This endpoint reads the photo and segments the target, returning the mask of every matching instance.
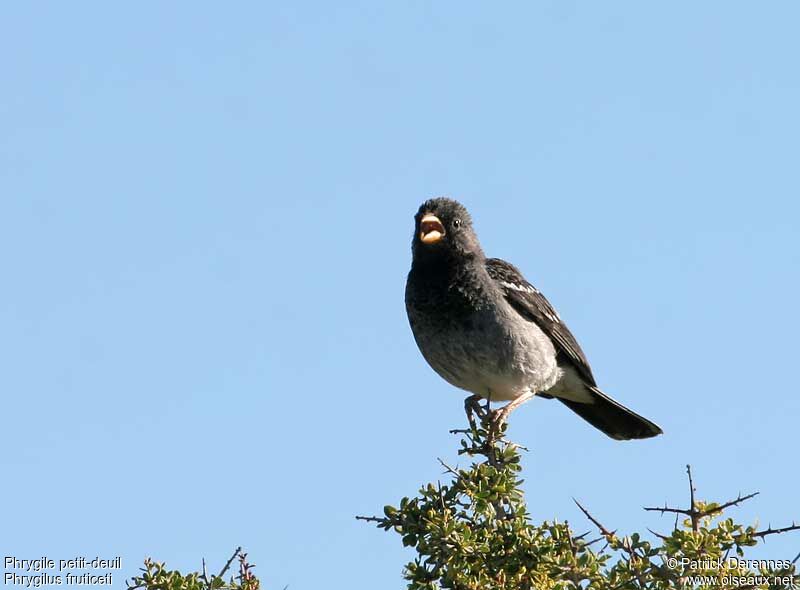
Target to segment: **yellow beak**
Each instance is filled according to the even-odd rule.
[[[426,214],[420,222],[420,240],[426,244],[432,244],[438,242],[444,237],[445,233],[444,227],[440,220],[434,214]]]

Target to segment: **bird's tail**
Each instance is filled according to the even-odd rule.
[[[659,426],[630,410],[598,389],[587,385],[586,389],[592,401],[580,402],[559,398],[558,399],[564,404],[588,422],[612,438],[618,440],[640,439],[653,437],[663,433]]]

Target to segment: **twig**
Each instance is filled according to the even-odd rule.
[[[372,516],[357,516],[359,515],[355,516],[356,520],[358,520],[370,522],[378,522],[380,523],[385,521],[385,518],[383,518]]]
[[[609,531],[596,519],[589,513],[587,509],[582,506],[577,500],[578,499],[573,498],[574,502],[589,520],[596,526],[603,536],[610,539],[614,537],[616,531]]]
[[[647,530],[651,532],[654,535],[662,540],[667,540],[669,537],[659,533],[653,530],[648,527],[648,529]]]
[[[691,516],[694,512],[690,510],[677,508],[673,508],[666,506],[660,507],[644,507],[644,510],[649,511],[657,511],[663,513],[670,513],[683,514],[689,516]]]
[[[714,508],[705,510],[701,512],[701,516],[708,516],[715,513],[720,512],[732,506],[738,505],[738,504],[747,500],[751,499],[759,494],[761,492],[753,492],[755,493],[748,494],[744,496],[739,495],[736,499],[722,504]]]
[[[506,444],[513,445],[517,448],[527,452],[531,452],[528,447],[524,446],[505,438],[494,438],[495,442],[498,442]],[[474,432],[470,429],[450,429],[448,432],[451,434],[457,434],[466,435],[472,442],[473,438],[471,435]]]
[[[669,513],[682,514],[688,516],[693,519],[693,530],[695,519],[699,525],[699,519],[721,512],[732,506],[737,505],[758,495],[761,492],[756,492],[743,496],[741,494],[735,499],[714,507],[703,510],[674,508],[666,506],[666,504],[662,507],[643,507],[647,511],[656,511],[662,513]]]
[[[453,468],[444,462],[441,458],[437,458],[437,459],[442,466],[446,469],[446,471],[456,476],[460,476],[456,469]]]
[[[569,544],[572,556],[572,562],[568,568],[571,575],[572,581],[576,588],[580,588],[581,581],[581,577],[576,567],[578,559],[578,553],[574,538],[569,533],[569,528],[567,537],[568,535]]]
[[[800,530],[800,525],[798,525],[793,522],[792,525],[785,527],[777,529],[772,529],[771,525],[765,530],[753,533],[753,537],[759,537],[763,538],[769,535],[776,534]],[[800,558],[800,554],[793,560],[796,561]]]
[[[585,546],[587,548],[598,542],[602,540],[607,540],[605,536],[601,536],[586,543]]]
[[[217,577],[222,578],[225,574],[234,560],[241,554],[242,547],[238,547],[230,558],[220,572]]]
[[[239,555],[239,580],[242,587],[249,587],[249,583],[255,579],[252,570],[256,566],[247,562],[247,553],[243,553]]]
[[[209,589],[210,590],[212,589],[212,584],[210,580],[208,578],[207,572],[206,563],[204,558],[202,558],[202,573],[201,577],[204,581],[206,585]]]
[[[610,531],[606,528],[595,518],[573,497],[574,502],[590,521],[594,524],[609,543],[614,540],[618,541],[621,548],[630,556],[631,560],[639,558],[639,556],[631,545],[627,537],[621,540],[616,537],[616,531]]]
[[[695,505],[695,490],[693,482],[691,470],[691,466],[687,463],[686,468],[688,476],[690,491],[690,515],[692,522],[692,527],[694,532],[699,532],[699,518],[697,515]]]

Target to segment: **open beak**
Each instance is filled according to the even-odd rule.
[[[432,244],[438,242],[445,234],[444,226],[438,218],[432,214],[426,214],[420,222],[420,240],[426,244]]]

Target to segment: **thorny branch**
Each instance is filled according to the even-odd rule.
[[[242,555],[242,547],[238,547],[233,554],[226,563],[220,572],[217,577],[222,578],[228,570],[234,560]]]
[[[216,577],[221,579],[234,561],[238,556],[241,560],[243,554],[246,557],[246,555],[241,553],[242,551],[242,547],[238,547],[233,554],[228,560],[220,572]],[[208,578],[207,568],[205,559],[202,559],[202,572],[199,577],[202,579],[208,589],[212,590],[213,586],[213,579]]]
[[[692,523],[692,527],[694,532],[698,532],[699,528],[699,518],[695,514],[695,509],[696,505],[695,498],[695,489],[692,476],[690,464],[687,464],[686,467],[689,482],[690,494],[690,507]]]
[[[616,535],[616,531],[610,531],[605,527],[594,517],[590,514],[588,510],[577,501],[577,499],[573,498],[574,502],[589,520],[595,525],[606,540],[610,543],[614,541],[618,542],[621,548],[629,554],[633,558],[638,556],[635,550],[631,546],[627,538],[622,539],[620,540]]]
[[[769,535],[776,534],[782,534],[782,533],[800,530],[800,525],[794,523],[793,521],[792,525],[777,529],[773,529],[770,525],[767,529],[753,533],[753,537],[759,537],[763,538]],[[795,558],[795,562],[799,557],[800,559],[800,554],[797,555],[799,556]]]
[[[251,588],[250,587],[258,588],[260,585],[257,581],[252,570],[255,566],[247,561],[247,553],[239,553],[239,581],[242,586],[243,587]]]
[[[610,531],[606,528],[595,518],[589,513],[587,509],[580,504],[577,499],[573,498],[573,501],[590,521],[596,526],[602,535],[608,539],[614,538],[616,531]]]
[[[675,508],[665,505],[661,507],[644,507],[644,510],[665,513],[672,513],[676,514],[675,528],[677,528],[677,515],[685,515],[691,519],[693,531],[698,533],[700,522],[704,518],[722,512],[728,508],[738,505],[757,496],[761,492],[754,492],[743,496],[741,492],[735,499],[719,504],[714,504],[703,510],[698,510],[695,498],[695,489],[690,465],[687,465],[687,473],[689,481],[691,506],[687,509]],[[782,528],[774,529],[770,526],[766,529],[752,533],[753,537],[765,538],[770,535],[800,530],[800,526],[793,521],[791,525]],[[663,540],[667,537],[649,529],[651,533]]]
[[[713,505],[703,510],[698,510],[695,495],[696,489],[694,486],[690,464],[686,468],[688,477],[690,493],[690,507],[687,509],[675,508],[665,505],[661,507],[644,507],[644,510],[660,512],[661,514],[668,513],[673,513],[677,515],[685,515],[691,519],[692,529],[694,532],[698,532],[700,527],[700,523],[703,518],[719,513],[730,507],[735,506],[758,495],[759,491],[743,496],[739,494],[736,499],[717,505]]]

